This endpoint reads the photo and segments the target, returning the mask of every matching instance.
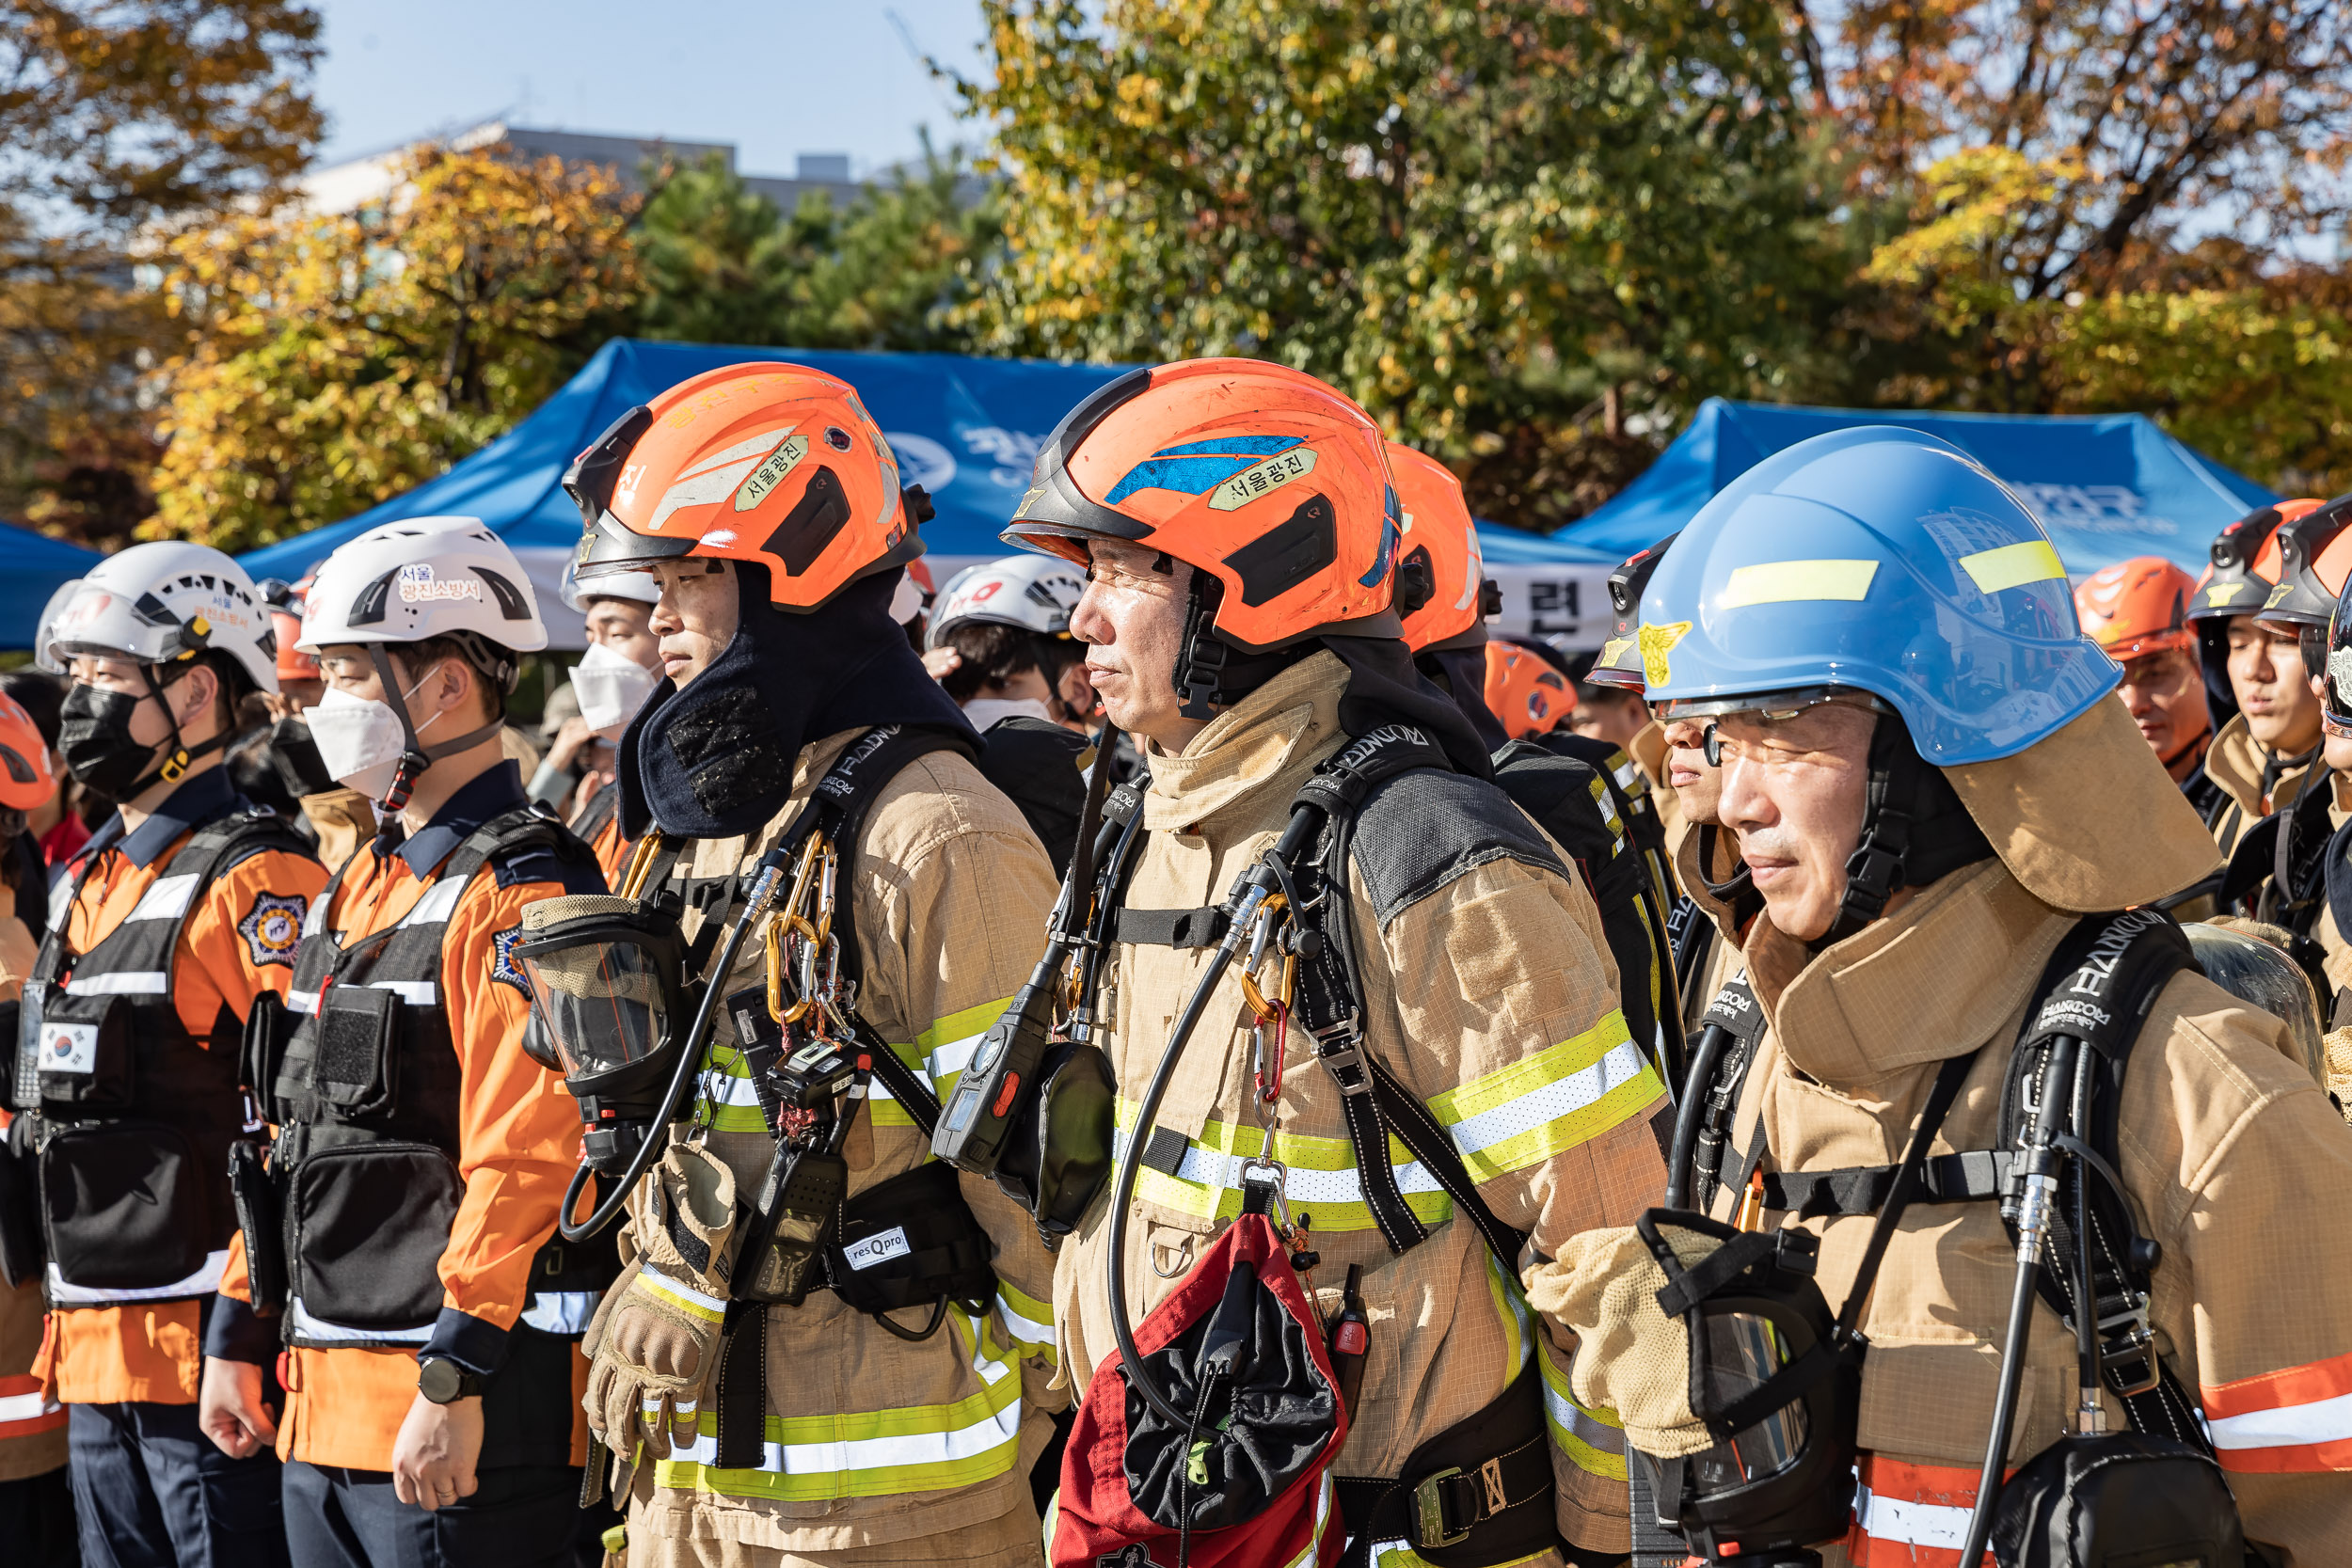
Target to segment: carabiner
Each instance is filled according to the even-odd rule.
[[[1237,1178],[1246,1192],[1254,1171],[1273,1172],[1269,1187],[1270,1205],[1278,1217],[1278,1229],[1286,1233],[1293,1227],[1286,1199],[1287,1164],[1265,1154],[1245,1157],[1238,1167]]]

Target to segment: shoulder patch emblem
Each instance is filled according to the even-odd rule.
[[[308,900],[300,896],[282,896],[262,891],[238,925],[238,933],[247,942],[249,959],[255,966],[278,965],[293,967],[308,908]]]
[[[520,940],[521,928],[519,923],[494,934],[491,971],[491,978],[513,988],[528,998],[531,993],[530,984],[512,958],[513,949]]]

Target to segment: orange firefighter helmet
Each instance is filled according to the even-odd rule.
[[[1404,639],[1414,654],[1445,646],[1470,646],[1486,641],[1485,617],[1500,610],[1499,591],[1485,574],[1480,541],[1457,478],[1445,465],[1413,448],[1392,442],[1386,448],[1402,515],[1396,592]]]
[[[51,771],[49,747],[27,712],[12,699],[0,693],[0,808],[24,812],[37,809],[51,800],[57,783]]]
[[[1401,522],[1381,431],[1356,403],[1311,375],[1263,361],[1220,357],[1136,370],[1098,389],[1067,415],[1040,450],[1030,487],[1003,536],[1007,543],[1089,564],[1089,543],[1099,538],[1134,542],[1183,562],[1223,584],[1212,626],[1220,636],[1250,651],[1264,651],[1316,635],[1398,636],[1391,594]]]
[[[2098,570],[2075,588],[2074,598],[2080,626],[2119,663],[2153,653],[2190,647],[2196,636],[2187,624],[2187,610],[2196,581],[2186,571],[2167,559],[2140,555]]]
[[[900,490],[899,465],[851,386],[819,371],[783,362],[750,362],[714,370],[689,379],[623,415],[567,470],[563,481],[587,523],[576,564],[582,582],[612,572],[640,572],[659,562],[691,557],[730,560],[767,567],[772,601],[786,610],[814,610],[855,579],[912,562],[923,549],[914,527],[930,515],[928,497]]]
[[[1486,645],[1486,673],[1484,689],[1485,701],[1512,739],[1531,738],[1549,733],[1573,711],[1578,703],[1573,682],[1543,655],[1512,640],[1497,638]]]

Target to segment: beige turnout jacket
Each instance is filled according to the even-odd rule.
[[[2280,1044],[2280,1025],[2191,973],[2163,990],[2130,1061],[2121,1110],[2121,1170],[2146,1229],[2163,1247],[2150,1314],[2167,1362],[2204,1413],[2250,1537],[2299,1566],[2352,1560],[2352,1229],[2344,1225],[2344,1194],[2352,1191],[2352,1132]],[[1757,1151],[1766,1167],[1793,1171],[1892,1164],[1944,1059],[1983,1047],[1932,1151],[1991,1148],[2005,1067],[2038,975],[2074,918],[2035,898],[1998,861],[1952,873],[1884,919],[1811,959],[1763,919],[1751,929],[1745,954],[1770,1024],[1736,1113],[1727,1169]],[[2014,1256],[1994,1203],[1915,1204],[1887,1253],[1869,1307],[1860,1428],[1862,1494],[1843,1560],[1870,1568],[1956,1562],[1990,1426]],[[2010,1464],[2017,1465],[2068,1431],[2076,1390],[2072,1339],[2045,1306],[2036,1307]],[[1820,1284],[1833,1307],[1843,1304],[1871,1222],[1860,1216],[1802,1222],[1822,1236]],[[2106,1395],[2111,1430],[2125,1426],[2119,1402]],[[1724,1190],[1714,1211],[1727,1218],[1737,1195]]]
[[[1299,1032],[1286,1041],[1276,1131],[1268,1138],[1252,1105],[1249,1017],[1235,975],[1227,974],[1178,1068],[1155,1125],[1185,1140],[1180,1168],[1142,1170],[1128,1231],[1129,1313],[1138,1324],[1239,1209],[1239,1160],[1268,1148],[1289,1167],[1289,1209],[1309,1214],[1321,1262],[1310,1281],[1321,1310],[1335,1312],[1348,1264],[1362,1264],[1372,1338],[1359,1412],[1334,1474],[1393,1478],[1416,1446],[1496,1400],[1534,1355],[1543,1358],[1562,1531],[1580,1545],[1627,1549],[1623,1439],[1608,1413],[1576,1408],[1563,1369],[1572,1343],[1537,1324],[1514,1277],[1431,1181],[1401,1172],[1400,1185],[1433,1234],[1405,1256],[1391,1256],[1362,1201],[1336,1088]],[[1663,1191],[1662,1158],[1648,1121],[1664,1107],[1663,1087],[1630,1041],[1616,1002],[1616,979],[1592,900],[1553,851],[1550,866],[1506,855],[1468,859],[1456,874],[1379,923],[1359,878],[1352,918],[1367,1025],[1365,1045],[1446,1123],[1487,1204],[1546,1254],[1577,1230],[1628,1223]],[[1151,754],[1144,841],[1125,902],[1132,910],[1216,905],[1286,823],[1295,791],[1343,738],[1336,715],[1346,670],[1331,654],[1316,653],[1214,721],[1181,755]],[[1120,944],[1107,970],[1101,1012],[1121,1092],[1123,1133],[1210,951]],[[1054,1288],[1065,1373],[1081,1388],[1114,1344],[1105,1304],[1106,1204],[1062,1247]]]
[[[705,1399],[696,1449],[638,1470],[629,1526],[632,1562],[775,1560],[774,1554],[847,1553],[936,1536],[936,1560],[999,1560],[976,1546],[1009,1537],[1034,1561],[1039,1533],[1026,1475],[1047,1433],[1034,1403],[1052,1377],[1051,1265],[1029,1219],[985,1180],[962,1179],[966,1199],[997,1245],[998,1302],[979,1320],[950,1307],[945,1327],[917,1344],[898,1338],[825,1290],[768,1313],[768,1447],[758,1469],[716,1468],[714,1402]],[[946,1098],[959,1071],[1041,955],[1056,887],[1048,861],[1014,807],[960,753],[936,752],[915,760],[882,788],[870,809],[836,919],[853,916],[864,976],[856,1003],[866,1021]],[[695,1110],[711,1151],[732,1167],[740,1194],[756,1192],[773,1148],[723,1006]],[[690,844],[677,867],[680,879],[721,877],[746,871],[779,839],[855,730],[805,746],[796,763],[792,799],[755,836]],[[892,1100],[874,1099],[845,1145],[852,1195],[929,1159],[928,1141]],[[765,983],[761,942],[747,940],[722,995]],[[624,1255],[644,1222],[639,1189]],[[690,910],[684,930],[691,941],[700,918]]]
[[[2242,713],[2231,719],[2210,744],[2203,764],[2207,774],[2231,799],[2213,823],[2213,834],[2226,857],[2249,828],[2265,816],[2293,802],[2315,769],[2311,764],[2280,769],[2265,787],[2265,769],[2275,763],[2278,755],[2252,736]]]

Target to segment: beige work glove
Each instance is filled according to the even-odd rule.
[[[736,1214],[734,1179],[727,1167],[698,1146],[674,1143],[639,1195],[643,1205],[630,1229],[641,1256],[601,1302],[585,1343],[593,1355],[583,1402],[590,1429],[619,1457],[633,1458],[641,1435],[648,1457],[659,1460],[692,1443],[705,1388],[716,1378]]]
[[[1529,1269],[1522,1278],[1530,1306],[1576,1333],[1580,1342],[1569,1377],[1578,1402],[1616,1412],[1629,1446],[1655,1458],[1669,1459],[1700,1452],[1716,1442],[1690,1407],[1691,1354],[1686,1324],[1661,1311],[1655,1297],[1668,1283],[1664,1271],[1631,1227],[1584,1232],[1570,1239],[1553,1261]],[[1686,1267],[1722,1244],[1713,1238],[1669,1227],[1664,1232]]]
[[[2326,1088],[2347,1121],[2352,1121],[2352,1025],[2329,1031],[2324,1037],[2326,1059]]]

